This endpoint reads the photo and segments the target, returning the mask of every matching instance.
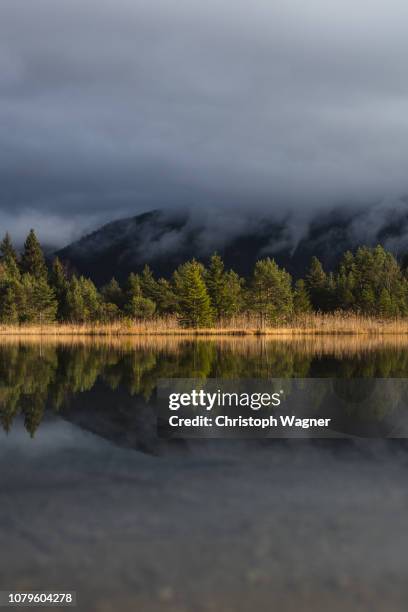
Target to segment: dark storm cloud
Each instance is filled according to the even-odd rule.
[[[0,9],[0,224],[21,235],[29,225],[41,226],[40,233],[47,241],[61,243],[102,221],[159,207],[192,206],[198,210],[257,208],[286,211],[291,207],[303,212],[344,201],[369,202],[396,197],[407,192],[408,126],[407,25],[408,7],[402,0],[383,2],[357,0],[333,1],[210,0],[204,3],[193,0],[93,0],[2,0]]]

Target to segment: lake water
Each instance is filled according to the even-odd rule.
[[[400,337],[362,339],[341,336],[312,338],[295,341],[259,338],[229,338],[192,341],[167,338],[117,340],[109,342],[74,339],[63,342],[3,339],[0,349],[0,480],[1,590],[76,590],[79,610],[206,611],[331,610],[406,611],[408,598],[407,567],[408,533],[407,447],[404,440],[350,438],[339,440],[167,440],[158,438],[154,402],[157,381],[162,378],[366,378],[408,378],[408,341]],[[375,421],[382,422],[384,413],[375,410]]]

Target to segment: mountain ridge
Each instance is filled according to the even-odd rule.
[[[398,257],[403,257],[408,250],[408,203],[404,202],[397,207],[384,208],[376,221],[371,208],[357,210],[337,208],[325,213],[312,216],[300,234],[296,237],[296,224],[291,218],[281,219],[266,215],[244,218],[226,216],[223,223],[194,217],[189,211],[167,211],[156,209],[137,215],[110,222],[55,253],[78,273],[89,276],[99,285],[106,283],[114,276],[120,281],[124,281],[130,272],[140,272],[147,263],[156,275],[168,277],[178,265],[194,257],[205,264],[213,252],[217,251],[223,259],[227,268],[232,268],[244,276],[248,276],[257,260],[263,257],[272,257],[296,278],[305,274],[312,256],[316,255],[328,269],[334,268],[343,252],[363,244],[372,245],[379,243],[388,248]]]

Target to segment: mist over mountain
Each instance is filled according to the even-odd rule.
[[[273,257],[295,277],[303,276],[313,255],[319,257],[328,269],[334,268],[343,252],[348,249],[352,250],[363,244],[372,245],[380,243],[401,259],[408,251],[408,199],[390,202],[383,201],[375,205],[355,207],[339,207],[328,212],[317,214],[306,220],[300,217],[252,214],[231,215],[224,212],[208,216],[185,210],[153,210],[140,215],[111,222],[57,252],[58,256],[78,272],[91,277],[99,285],[109,281],[113,275],[122,282],[130,272],[140,272],[146,263],[160,276],[169,276],[178,265],[194,257],[205,262],[215,250],[222,256],[227,267],[234,269],[243,276],[248,276],[257,260],[264,257]]]

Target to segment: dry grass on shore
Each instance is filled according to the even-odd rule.
[[[187,328],[180,325],[176,317],[158,318],[146,321],[119,321],[111,323],[61,324],[56,323],[39,325],[0,325],[0,336],[78,336],[109,337],[136,336],[178,336],[182,337],[213,336],[272,336],[286,338],[313,335],[366,335],[375,336],[388,334],[397,335],[408,335],[408,318],[383,319],[339,312],[332,314],[312,314],[299,316],[286,323],[261,327],[257,318],[246,316],[237,317],[225,322],[222,321],[211,327],[205,328]]]

